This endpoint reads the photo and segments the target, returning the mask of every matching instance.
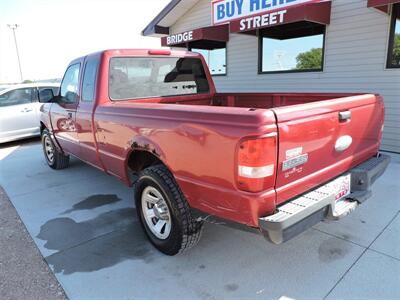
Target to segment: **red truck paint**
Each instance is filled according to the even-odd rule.
[[[154,56],[189,57],[201,59],[203,66],[207,65],[199,54],[179,51],[163,52],[125,49],[105,51],[74,60],[70,65],[79,63],[82,69],[88,59],[97,56],[100,62],[96,83],[95,101],[91,103],[79,101],[73,104],[52,103],[43,106],[42,124],[53,133],[55,140],[65,153],[71,154],[131,185],[128,163],[129,158],[140,150],[145,150],[158,157],[172,173],[191,207],[206,213],[258,228],[258,218],[274,213],[277,205],[328,181],[375,155],[379,148],[384,116],[383,100],[379,95],[369,94],[285,93],[217,93],[211,76],[206,67],[206,74],[210,87],[210,93],[201,94],[120,101],[112,101],[109,96],[108,85],[109,65],[111,57],[143,57]],[[241,190],[238,184],[238,149],[244,140],[275,135],[277,147],[266,150],[277,152],[273,180],[262,191],[248,192]],[[282,165],[290,151],[297,148],[308,155],[308,163],[286,172],[282,171]],[[335,151],[335,143],[341,135],[349,135],[354,139],[349,149],[342,152]],[[339,121],[338,113],[350,111],[352,115],[351,120]],[[80,98],[82,87],[82,70],[78,94]]]

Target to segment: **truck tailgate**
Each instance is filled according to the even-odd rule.
[[[384,117],[384,107],[382,98],[377,95],[365,94],[341,98],[272,109],[277,117],[279,136],[279,144],[278,165],[276,185],[277,197],[277,204],[284,202],[343,173],[377,153],[379,147]]]

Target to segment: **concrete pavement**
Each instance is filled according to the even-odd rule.
[[[0,291],[0,299],[58,299],[62,300],[67,298],[57,280],[40,253],[32,239],[26,230],[23,224],[11,203],[3,190],[0,186]]]
[[[237,298],[254,299],[277,299],[284,297],[299,299],[400,299],[400,243],[399,239],[400,221],[400,155],[393,155],[393,161],[384,176],[378,180],[374,187],[374,196],[352,214],[339,222],[321,223],[292,240],[280,246],[269,244],[261,236],[216,225],[206,224],[202,239],[197,247],[183,255],[168,257],[159,253],[147,242],[137,220],[131,190],[117,180],[73,158],[69,169],[55,172],[46,166],[39,143],[29,143],[17,148],[0,149],[0,183],[5,189],[32,237],[70,299],[134,299],[138,298],[211,299]]]

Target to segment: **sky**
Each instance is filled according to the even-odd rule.
[[[20,24],[16,32],[23,76],[23,80],[38,80],[54,78],[61,78],[69,62],[78,57],[104,49],[121,48],[160,48],[160,38],[142,37],[141,32],[148,23],[167,5],[170,0],[27,0],[0,0],[0,83],[11,83],[20,81],[18,64],[12,31],[8,28],[7,24]]]

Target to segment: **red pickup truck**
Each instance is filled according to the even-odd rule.
[[[169,255],[174,255],[195,245],[200,238],[203,222],[218,219],[225,223],[242,224],[259,230],[272,242],[279,244],[326,218],[337,219],[349,213],[370,196],[372,183],[383,173],[389,162],[389,157],[378,152],[384,121],[384,106],[382,96],[371,94],[282,93],[217,93],[203,56],[190,52],[162,50],[134,50],[122,49],[101,51],[72,61],[65,73],[58,96],[54,96],[51,90],[42,91],[41,126],[43,148],[47,164],[54,169],[62,169],[68,166],[70,154],[134,187],[134,196],[138,216],[149,239],[159,250]]]

